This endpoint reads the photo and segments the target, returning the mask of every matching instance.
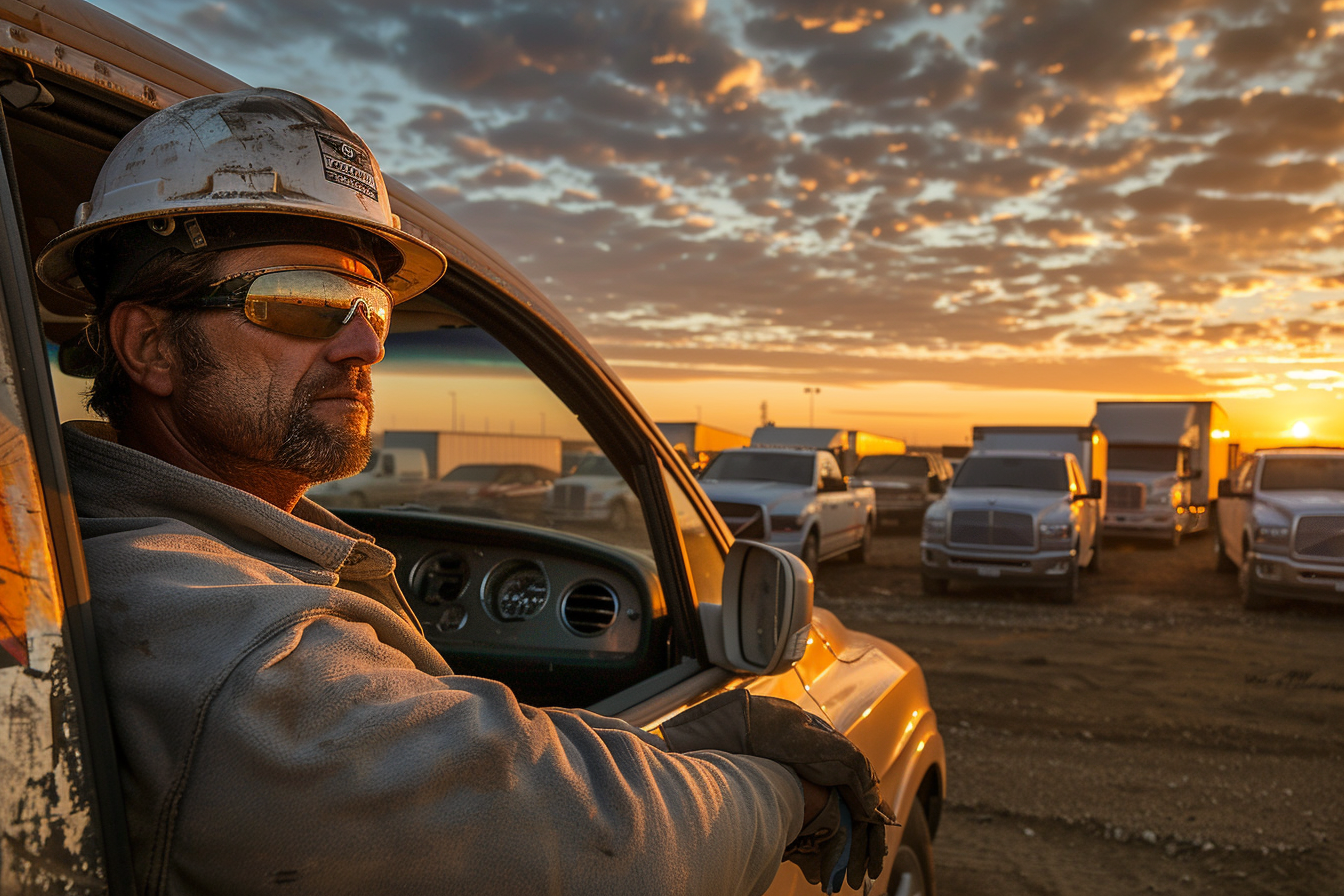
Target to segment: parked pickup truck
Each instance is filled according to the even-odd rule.
[[[1243,603],[1249,609],[1265,609],[1277,598],[1298,598],[1344,603],[1344,448],[1282,448],[1257,451],[1243,459],[1231,477],[1219,480],[1215,548],[1217,569],[1238,572]]]
[[[763,541],[799,556],[816,576],[819,561],[842,555],[854,562],[866,562],[876,522],[875,491],[869,487],[849,487],[833,454],[826,450],[741,448],[724,451],[704,470],[700,484],[736,537]]]
[[[974,450],[963,460],[947,494],[926,511],[921,542],[922,586],[926,595],[946,594],[951,579],[1001,579],[1051,588],[1060,602],[1073,602],[1079,589],[1079,567],[1096,568],[1100,561],[1099,539],[1102,517],[1102,482],[1086,480],[1073,453],[1049,451]]]
[[[859,460],[852,478],[858,485],[874,487],[876,496],[878,524],[883,526],[916,525],[921,521],[928,506],[946,491],[947,484],[952,477],[952,469],[946,460],[935,454],[914,452],[903,454],[878,454],[865,456]]]

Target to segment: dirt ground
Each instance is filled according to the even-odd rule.
[[[920,595],[917,536],[896,534],[879,538],[868,565],[823,564],[816,599],[851,627],[871,631],[901,646],[923,665],[948,752],[948,802],[935,843],[938,891],[943,896],[1039,894],[1344,894],[1344,607],[1293,606],[1268,613],[1248,613],[1239,606],[1234,576],[1214,573],[1211,538],[1201,532],[1174,549],[1140,541],[1108,540],[1101,573],[1086,576],[1076,605],[1053,606],[1046,595],[989,585],[954,583],[948,597],[930,598]]]

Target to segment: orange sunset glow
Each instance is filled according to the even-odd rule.
[[[418,190],[520,267],[580,328],[657,420],[698,420],[745,434],[762,421],[869,429],[923,444],[965,444],[974,424],[1087,424],[1097,399],[1217,399],[1242,447],[1344,443],[1344,170],[1344,2],[983,0],[954,3],[828,0],[535,0],[485,5],[295,4],[272,0],[119,0],[101,5],[254,83],[295,88],[333,108],[369,140],[387,172]],[[434,422],[447,412],[437,405],[379,410]],[[543,412],[517,408],[515,426]]]

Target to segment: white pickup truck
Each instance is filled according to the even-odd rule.
[[[761,541],[798,555],[816,577],[819,561],[842,555],[854,562],[866,562],[876,524],[875,490],[871,487],[849,487],[833,454],[823,450],[782,448],[738,448],[724,451],[703,471],[700,484],[736,537]]]
[[[1058,602],[1073,603],[1079,588],[1079,567],[1098,568],[1100,561],[1100,534],[1103,504],[1101,479],[1086,480],[1075,455],[1068,452],[976,450],[964,458],[946,495],[927,509],[921,541],[922,583],[926,595],[946,594],[950,578],[991,579],[1049,588]]]

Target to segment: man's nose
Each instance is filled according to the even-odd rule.
[[[327,358],[331,363],[354,362],[366,365],[375,364],[383,358],[385,353],[383,342],[364,313],[357,312],[353,316],[328,343]]]

